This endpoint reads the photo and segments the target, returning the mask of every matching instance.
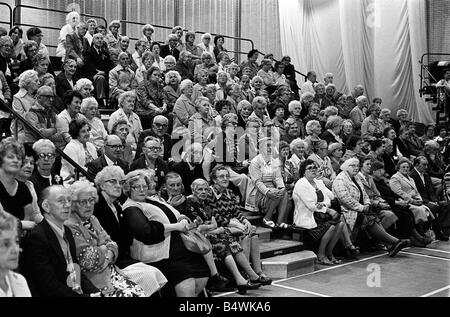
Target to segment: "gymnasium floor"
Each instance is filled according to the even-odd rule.
[[[413,247],[404,249],[395,258],[389,258],[386,252],[369,253],[370,255],[360,255],[358,260],[347,262],[334,266],[325,266],[319,265],[314,272],[300,275],[295,277],[274,281],[272,285],[263,287],[257,290],[247,291],[247,295],[242,296],[234,292],[219,294],[215,297],[450,297],[450,242],[435,241],[426,248]]]

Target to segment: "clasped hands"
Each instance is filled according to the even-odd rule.
[[[286,190],[285,188],[272,188],[267,192],[267,196],[271,199],[275,199],[279,198],[283,196]]]

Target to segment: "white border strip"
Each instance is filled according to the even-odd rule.
[[[450,254],[450,251],[441,250],[437,249],[427,248],[417,247],[413,247],[416,249],[427,250],[439,252],[443,253]]]
[[[321,297],[331,297],[331,296],[318,293],[310,291],[308,291],[291,287],[282,285],[272,284],[274,286],[287,289],[305,293]]]
[[[437,293],[439,293],[447,289],[450,289],[450,285],[448,285],[444,287],[439,289],[423,295],[419,297],[428,297]]]
[[[405,254],[418,256],[425,257],[429,258],[442,260],[450,262],[450,259],[438,257],[427,255],[415,253],[409,252],[400,251],[399,253],[401,253]]]

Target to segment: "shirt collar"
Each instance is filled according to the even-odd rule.
[[[231,196],[229,194],[228,190],[225,190],[224,193],[216,192],[216,189],[215,191],[214,186],[210,186],[211,189],[213,193],[217,200],[219,200],[222,196],[223,195],[224,195],[229,198],[231,198]]]
[[[48,219],[46,219],[49,224],[51,227],[60,238],[64,239],[64,228],[62,229],[60,228],[50,220]]]
[[[108,166],[112,166],[116,163],[113,161],[112,161],[106,154],[104,156]]]

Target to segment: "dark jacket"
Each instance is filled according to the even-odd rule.
[[[35,168],[32,175],[29,180],[33,183],[38,199],[42,190],[52,185],[63,185],[63,181],[61,177],[57,174],[51,173],[51,184],[50,183],[49,179],[44,177],[38,172],[37,168]]]
[[[58,97],[63,98],[65,92],[71,90],[73,90],[72,86],[71,86],[66,77],[64,71],[62,71],[55,79],[56,89],[56,93]],[[74,77],[73,79],[73,83],[75,86],[75,84],[78,79]]]
[[[86,78],[93,79],[94,75],[96,75],[98,70],[105,72],[105,76],[107,77],[110,71],[114,67],[113,63],[110,58],[109,52],[103,47],[97,52],[93,45],[84,53],[84,62],[83,73]]]
[[[95,293],[99,291],[82,272],[81,275],[81,287],[84,294],[81,295],[73,291],[67,284],[68,273],[66,260],[56,235],[45,218],[41,223],[36,226],[29,234],[24,243],[23,251],[22,266],[21,270],[27,281],[33,297],[86,297],[91,293]],[[68,242],[73,263],[78,263],[75,244],[72,234],[69,228],[64,226],[65,235]]]
[[[194,165],[194,169],[192,171],[190,168],[187,162],[185,161],[180,161],[182,162],[174,163],[170,169],[170,171],[173,171],[181,175],[186,196],[190,195],[192,193],[191,189],[191,185],[193,181],[199,178],[204,179],[203,171],[202,166],[203,165],[199,164]]]
[[[118,244],[119,255],[115,263],[121,269],[138,262],[130,257],[130,247],[133,241],[133,236],[124,222],[122,209],[119,203],[115,202],[114,204],[119,219],[116,218],[113,212],[107,203],[102,193],[99,193],[99,200],[95,206],[94,213],[103,228],[111,238],[114,241]]]
[[[105,167],[108,165],[106,160],[105,158],[105,154],[103,154],[95,160],[92,161],[85,165],[89,169],[87,170],[92,179],[95,179],[96,175]],[[121,167],[125,174],[127,174],[129,170],[128,164],[124,161],[120,159],[119,158],[116,162],[117,166]]]
[[[413,178],[417,188],[425,204],[431,201],[432,202],[437,202],[438,200],[429,174],[425,172],[424,175],[425,184],[424,184],[415,168],[412,168],[412,169],[409,174],[411,178]]]
[[[338,142],[333,134],[330,133],[330,131],[326,130],[320,135],[320,139],[321,139],[326,141],[328,145],[334,143],[338,143]]]
[[[73,33],[71,34],[67,34],[66,36],[66,40],[64,45],[66,50],[66,59],[69,58],[76,60],[79,58],[83,59],[84,58],[83,53],[87,51],[90,47],[88,40],[84,37],[80,38],[77,33]]]
[[[157,158],[155,162],[155,166],[154,171],[155,171],[156,189],[159,190],[163,184],[165,176],[168,172],[169,171],[168,166],[166,162],[159,158]],[[147,164],[146,159],[144,155],[142,155],[132,163],[130,167],[130,171],[133,171],[139,169],[145,169],[147,168]]]
[[[170,48],[168,44],[161,46],[160,55],[163,59],[164,58],[169,55],[171,55],[175,57],[176,61],[178,61],[180,53],[180,51],[176,48],[174,48],[172,52],[171,52]]]
[[[141,156],[142,152],[143,143],[146,137],[149,136],[153,136],[157,138],[159,138],[153,131],[152,129],[146,129],[139,135],[139,139],[137,144],[137,148],[136,152],[135,157],[138,158]],[[171,157],[172,141],[171,137],[168,133],[164,134],[162,142],[164,147],[163,160],[167,161]]]

